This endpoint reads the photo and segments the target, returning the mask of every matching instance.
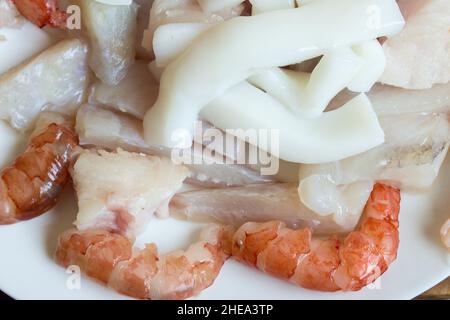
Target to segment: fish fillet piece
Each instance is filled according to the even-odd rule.
[[[73,40],[64,40],[44,51],[34,58],[12,69],[0,77],[0,118],[9,121],[14,128],[21,129],[26,129],[36,118],[39,113],[43,110],[55,111],[73,116],[85,95],[88,79],[87,55],[88,49],[86,44],[79,40]]]
[[[80,230],[94,229],[98,228],[120,233],[129,237],[133,237],[142,231],[153,214],[173,196],[188,175],[188,171],[185,167],[174,165],[169,158],[142,155],[144,154],[131,153],[118,149],[117,152],[97,151],[85,151],[81,153],[73,168],[72,176],[77,194],[79,210],[75,224]]]
[[[110,85],[118,84],[125,76],[135,57],[135,46],[137,35],[137,19],[138,5],[134,3],[130,5],[123,5],[119,6],[107,5],[91,0],[80,0],[83,23],[91,44],[91,50],[90,65],[97,76],[104,82]]]
[[[128,151],[139,152],[155,155],[171,156],[170,150],[166,148],[155,146],[151,146],[146,143],[143,137],[142,121],[133,117],[115,112],[99,106],[84,104],[77,113],[76,129],[79,136],[81,145],[90,146],[96,146],[113,150],[119,147]],[[260,176],[258,172],[243,165],[233,164],[226,164],[224,159],[223,163],[212,164],[185,164],[191,171],[189,179],[190,183],[203,186],[215,187],[220,186],[232,186],[243,185],[253,183],[265,183],[273,180],[272,177],[268,177]],[[196,160],[198,155],[193,151],[192,158],[192,163]],[[200,146],[200,150],[203,151],[205,147]]]
[[[136,118],[143,119],[145,113],[153,104],[156,100],[159,88],[157,83],[154,79],[147,67],[147,62],[141,60],[134,63],[130,68],[126,76],[116,85],[109,85],[101,81],[97,81],[91,88],[91,95],[89,99],[90,103],[107,105],[122,112],[130,114]]]
[[[5,27],[12,27],[17,26],[23,22],[19,13],[14,5],[11,0],[0,0],[0,28]]]
[[[431,89],[411,90],[405,89],[387,85],[376,84],[367,95],[372,104],[375,113],[379,116],[384,116],[409,113],[450,113],[450,82],[446,84],[435,84]],[[340,107],[357,95],[347,90],[344,90],[332,100],[328,108],[330,110]]]
[[[348,212],[347,219],[338,225],[331,215],[326,216],[317,214],[302,204],[298,195],[296,183],[275,183],[277,184],[254,185],[232,188],[199,190],[176,194],[172,199],[169,205],[171,215],[195,221],[208,222],[212,221],[236,226],[240,226],[247,222],[262,222],[274,220],[280,220],[295,228],[308,227],[315,229],[319,233],[339,233],[353,230],[357,223],[368,196],[361,199],[359,203],[354,205],[354,212]]]
[[[426,89],[437,83],[445,83],[450,82],[450,2],[446,0],[402,0],[399,4],[407,20],[405,28],[398,34],[387,40],[383,45],[387,60],[387,65],[384,73],[380,80],[383,83],[409,89]]]

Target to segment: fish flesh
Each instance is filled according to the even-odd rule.
[[[368,188],[367,196],[360,195],[359,199],[354,199],[353,208],[348,208],[347,215],[337,223],[332,215],[319,215],[308,208],[300,201],[297,183],[274,183],[276,184],[250,185],[240,187],[230,188],[195,190],[176,194],[172,199],[169,205],[170,214],[175,217],[194,221],[207,222],[217,222],[238,227],[249,221],[256,222],[264,222],[274,220],[279,220],[296,229],[306,227],[311,228],[320,234],[337,233],[343,233],[353,230],[358,222],[363,208],[373,187]]]
[[[407,20],[405,28],[398,34],[386,40],[383,46],[387,61],[386,69],[379,82],[408,89],[425,89],[430,88],[435,84],[442,84],[450,81],[450,2],[446,0],[402,0],[398,2]]]
[[[137,20],[138,4],[132,3],[131,5],[119,6],[106,5],[92,0],[80,0],[82,14],[82,18],[87,35],[90,40],[91,47],[90,66],[94,71],[98,78],[107,84],[112,85],[118,84],[125,76],[129,68],[133,64],[135,57],[135,45],[137,34]]]
[[[158,84],[154,79],[147,67],[147,62],[141,60],[135,62],[130,68],[125,77],[116,85],[109,85],[99,80],[91,87],[91,93],[89,99],[89,103],[106,105],[121,112],[129,114],[139,119],[143,119],[145,113],[153,104],[156,100],[159,88]]]
[[[88,83],[87,44],[77,39],[62,41],[44,51],[32,59],[23,63],[0,76],[0,118],[9,121],[15,129],[26,129],[33,123],[40,112],[44,110],[57,112],[73,116],[84,98]]]
[[[86,150],[79,155],[72,171],[72,177],[77,195],[79,212],[75,224],[79,230],[98,229],[113,231],[132,238],[144,230],[149,220],[156,211],[170,199],[181,186],[189,172],[185,167],[172,164],[171,160],[167,158],[131,153],[118,149],[117,152],[97,151]]]
[[[378,116],[384,116],[414,113],[446,113],[450,114],[450,82],[445,84],[435,84],[431,89],[411,90],[387,85],[377,84],[366,94],[372,104],[373,109]],[[329,105],[327,110],[333,110],[343,105],[358,94],[344,90],[334,98]]]
[[[171,157],[171,150],[158,146],[151,146],[146,143],[143,137],[142,121],[128,115],[115,112],[99,106],[84,104],[79,110],[77,115],[76,128],[80,138],[80,144],[86,146],[95,146],[114,150],[119,147],[129,151]],[[249,168],[244,165],[234,164],[227,164],[226,159],[219,162],[217,158],[214,158],[215,163],[207,164],[203,161],[205,153],[203,145],[196,148],[194,146],[190,163],[184,163],[191,171],[189,181],[197,185],[212,187],[244,185],[252,183],[264,183],[272,181],[273,177],[262,176],[256,171]],[[196,150],[201,150],[199,155]]]

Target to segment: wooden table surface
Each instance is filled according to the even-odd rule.
[[[427,291],[418,297],[418,299],[445,299],[450,300],[450,277],[439,284],[438,284],[438,285]]]

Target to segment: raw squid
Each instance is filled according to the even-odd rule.
[[[130,68],[124,79],[114,86],[98,81],[92,86],[89,101],[92,103],[106,105],[122,112],[130,114],[136,118],[143,119],[146,111],[152,106],[156,99],[158,94],[158,85],[148,70],[146,61],[136,61]]]
[[[43,113],[37,122],[28,147],[15,161],[11,166],[2,170],[0,177],[0,224],[10,224],[36,217],[50,210],[56,203],[64,187],[70,178],[68,170],[72,154],[78,143],[77,137],[69,123],[62,117],[53,113]]]
[[[450,19],[450,2],[446,0],[402,0],[398,1],[403,13],[406,15],[407,23],[404,29],[398,34],[386,41],[383,46],[387,59],[387,65],[384,74],[379,81],[383,83],[409,89],[423,89],[430,88],[434,84],[450,82],[450,39],[449,35]]]
[[[275,11],[251,17],[238,17],[221,23],[207,31],[194,41],[190,49],[168,66],[163,73],[158,99],[153,107],[147,113],[144,121],[145,137],[148,143],[171,147],[177,142],[171,141],[172,133],[176,130],[185,130],[187,136],[192,135],[194,122],[202,108],[259,69],[298,63],[322,54],[327,50],[338,45],[348,45],[372,40],[380,36],[396,34],[403,26],[404,22],[395,1],[383,0],[341,0],[338,5],[334,1],[320,0],[296,9]],[[380,28],[367,27],[366,11],[368,5],[378,5],[380,10]],[[331,20],[335,20],[335,26],[325,33],[308,33],[304,30],[320,30]],[[281,159],[289,161],[302,162],[306,159],[296,156],[280,155]],[[291,146],[280,150],[282,154],[297,149]],[[206,51],[208,56],[208,63],[204,64]],[[358,19],[346,19],[347,16],[358,17]],[[331,15],[324,15],[324,11]],[[305,155],[311,153],[303,151]]]
[[[120,149],[116,152],[112,153],[104,151],[84,151],[78,158],[73,169],[72,176],[77,195],[79,210],[75,224],[79,230],[96,229],[103,229],[123,234],[131,238],[142,231],[146,227],[148,221],[158,209],[163,216],[167,212],[166,203],[182,185],[188,174],[186,167],[174,165],[170,159],[125,152]]]
[[[294,228],[308,227],[322,234],[349,232],[355,228],[365,204],[372,189],[372,184],[365,185],[365,189],[361,190],[353,188],[353,192],[361,192],[353,195],[353,200],[349,195],[345,198],[334,200],[349,200],[345,203],[347,211],[345,216],[337,223],[332,215],[319,215],[308,208],[300,201],[297,189],[298,183],[278,183],[276,184],[252,185],[241,187],[221,189],[208,189],[175,194],[169,205],[171,215],[195,221],[208,222],[218,222],[230,225],[239,226],[249,221],[260,222],[279,220]]]
[[[228,228],[215,225],[211,225],[204,228],[198,241],[190,246],[186,251],[177,251],[163,255],[158,255],[156,244],[147,244],[143,250],[133,250],[131,241],[120,235],[101,230],[95,230],[82,232],[74,230],[67,231],[60,236],[55,256],[57,263],[64,267],[78,265],[83,273],[123,294],[140,299],[186,299],[196,295],[213,284],[231,250],[230,241],[232,231]]]
[[[67,16],[65,12],[60,11],[58,5],[58,0],[13,0],[14,3],[18,10],[23,16],[36,25],[41,28],[47,25],[55,27],[66,28],[66,20]]]
[[[134,2],[130,5],[121,6],[107,5],[91,0],[80,0],[81,8],[83,13],[82,17],[85,28],[90,39],[92,49],[90,61],[90,65],[97,77],[107,84],[112,85],[118,84],[125,76],[129,68],[134,61],[135,53],[135,45],[137,34],[137,15],[138,7]]]
[[[97,146],[113,150],[119,147],[129,151],[140,152],[157,155],[170,156],[170,150],[160,147],[150,146],[144,141],[142,131],[142,122],[135,118],[93,105],[83,105],[78,112],[76,128],[80,138],[80,144],[88,146]],[[258,172],[250,169],[243,165],[224,163],[210,164],[203,163],[199,164],[186,164],[192,173],[189,180],[193,183],[198,185],[214,187],[219,186],[232,186],[243,185],[253,183],[261,183],[271,181],[271,177],[260,176]],[[201,156],[193,151],[192,156],[192,161]],[[203,152],[203,147],[199,147]]]
[[[81,40],[63,40],[40,54],[31,60],[24,63],[0,76],[0,118],[7,120],[17,129],[26,129],[36,118],[40,111],[47,110],[73,115],[84,97],[88,80],[87,55],[87,46]]]
[[[384,142],[384,134],[381,128],[377,117],[373,110],[370,102],[364,94],[359,95],[348,102],[339,109],[324,113],[319,117],[313,119],[297,117],[279,102],[268,94],[246,82],[243,82],[212,102],[201,111],[200,116],[218,127],[234,131],[237,137],[274,155],[283,160],[298,163],[322,163],[342,159],[368,150]],[[267,131],[268,138],[260,138],[260,134]]]
[[[249,0],[252,5],[252,15],[254,15],[269,11],[285,9],[295,8],[295,0]]]
[[[159,26],[171,23],[198,22],[196,23],[215,23],[222,22],[228,19],[239,16],[242,12],[244,7],[242,6],[227,8],[217,12],[204,12],[199,5],[196,0],[155,0],[151,9],[148,29],[145,31],[142,46],[153,54],[153,36],[156,30]]]
[[[441,229],[440,231],[442,240],[446,247],[450,250],[450,219],[448,219],[444,224]]]
[[[312,238],[312,231],[308,229],[291,230],[279,221],[260,223],[251,222],[244,225],[236,232],[233,239],[232,254],[237,260],[255,267],[269,274],[288,280],[293,283],[309,289],[324,291],[356,291],[373,282],[385,272],[390,264],[396,259],[399,242],[398,223],[398,217],[400,205],[400,190],[384,185],[376,184],[366,207],[362,221],[356,231],[351,232],[342,240],[334,236],[327,239],[320,239]]]
[[[310,203],[317,201],[313,196],[308,199],[301,196],[309,194],[313,195],[316,190],[324,190],[324,185],[327,185],[328,190],[333,190],[330,185],[338,186],[360,181],[388,181],[404,190],[409,189],[415,190],[429,188],[435,179],[447,152],[450,139],[450,125],[447,114],[431,114],[413,113],[379,117],[386,136],[386,143],[362,154],[339,161],[320,165],[300,165],[300,182],[299,192],[304,203],[311,207],[316,207]]]

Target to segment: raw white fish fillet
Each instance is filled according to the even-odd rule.
[[[83,23],[91,43],[91,50],[90,65],[99,79],[110,85],[118,84],[125,76],[135,57],[135,46],[137,34],[137,17],[138,5],[134,3],[128,6],[116,6],[103,4],[90,0],[80,0],[81,6]]]
[[[297,190],[297,184],[293,183],[277,183],[279,184],[250,185],[242,187],[221,189],[209,189],[175,194],[169,205],[171,215],[189,220],[206,222],[212,221],[236,226],[240,226],[248,221],[261,222],[275,220],[282,220],[294,228],[311,227],[320,233],[338,233],[353,230],[359,219],[361,207],[365,206],[365,200],[355,207],[357,212],[347,215],[345,223],[339,225],[334,221],[332,216],[324,216],[315,213],[301,203]]]
[[[170,159],[125,152],[119,149],[117,152],[111,153],[104,151],[84,151],[78,158],[74,166],[72,175],[77,195],[79,212],[75,224],[79,230],[94,229],[100,228],[120,233],[132,237],[144,230],[148,221],[161,205],[171,198],[181,186],[188,173],[186,167],[174,165]]]
[[[386,41],[383,46],[387,59],[387,65],[384,74],[379,81],[383,83],[409,89],[426,89],[437,83],[445,83],[450,82],[450,0],[402,0],[399,4],[407,18],[406,27],[398,34]]]
[[[81,145],[102,147],[113,150],[119,147],[128,151],[139,152],[156,155],[170,156],[170,149],[149,145],[143,140],[142,127],[142,121],[124,114],[120,114],[110,110],[97,106],[86,104],[81,107],[77,114],[76,129],[79,136]],[[263,177],[259,175],[259,172],[252,170],[243,165],[231,164],[213,164],[209,165],[204,163],[202,164],[185,164],[192,171],[188,181],[195,184],[210,187],[243,185],[253,183],[262,183],[272,181],[274,177]],[[192,156],[196,159],[196,153]]]
[[[404,190],[417,190],[429,188],[437,176],[442,163],[447,153],[450,140],[450,125],[447,114],[404,114],[379,117],[386,136],[386,142],[382,145],[364,153],[340,161],[319,165],[300,165],[300,195],[309,193],[304,188],[312,188],[323,181],[331,182],[337,186],[362,181],[383,181],[397,186]],[[313,179],[316,181],[306,183],[302,184],[305,179]],[[324,178],[318,180],[318,176]]]
[[[196,0],[155,0],[151,9],[148,28],[144,33],[142,46],[150,52],[153,52],[153,36],[157,28],[162,25],[170,23],[183,23],[187,22],[210,23],[218,23],[240,15],[245,7],[239,5],[231,8],[226,8],[216,12],[204,12],[199,5]]]
[[[12,27],[16,26],[16,27],[23,22],[19,13],[14,5],[11,0],[0,0],[0,28],[7,27]],[[1,31],[0,34],[1,36]]]
[[[0,75],[39,53],[53,44],[54,40],[48,33],[34,25],[34,24],[24,19],[20,19],[21,23],[19,24],[6,27],[0,27]]]
[[[0,118],[7,120],[17,129],[26,129],[36,118],[40,111],[45,110],[56,111],[70,115],[74,115],[85,94],[88,80],[87,53],[87,45],[81,41],[76,39],[62,41],[46,50],[31,60],[27,61],[6,73],[0,77]]]
[[[99,80],[92,87],[89,102],[96,104],[103,104],[122,112],[130,114],[142,120],[145,113],[153,104],[157,97],[159,88],[158,84],[154,79],[147,67],[147,62],[141,60],[135,62],[130,68],[126,76],[116,85],[109,85]]]
[[[373,106],[375,113],[379,116],[412,113],[418,113],[422,112],[429,113],[450,113],[450,82],[446,84],[436,84],[431,89],[411,90],[386,85],[376,84],[367,95]],[[341,106],[357,95],[347,90],[345,90],[333,99],[328,107],[331,110]]]

